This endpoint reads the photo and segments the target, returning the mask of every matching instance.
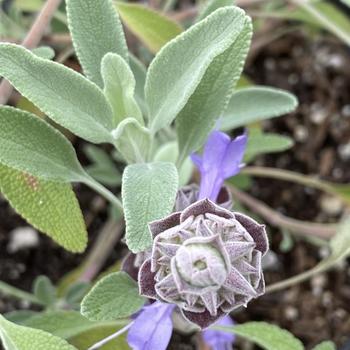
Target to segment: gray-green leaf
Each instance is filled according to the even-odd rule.
[[[69,344],[64,340],[58,337],[46,332],[40,330],[17,325],[8,321],[0,315],[0,337],[6,350],[38,350],[42,349],[49,350],[77,350],[75,347]]]
[[[319,344],[311,350],[336,350],[335,344],[331,341],[325,341]]]
[[[164,144],[157,151],[154,157],[154,161],[159,161],[176,163],[178,156],[179,151],[178,150],[178,145],[176,141],[172,141]],[[179,173],[179,187],[187,185],[192,175],[193,170],[194,166],[190,158],[188,156],[178,171]]]
[[[68,129],[77,135],[91,142],[97,143],[108,142],[112,142],[112,137],[110,132],[113,128],[113,113],[111,107],[105,98],[101,90],[94,84],[89,81],[80,74],[60,64],[44,59],[38,57],[23,47],[11,44],[0,44],[0,74],[10,81],[20,92],[56,122]]]
[[[60,310],[56,311],[48,311],[36,314],[30,318],[21,323],[21,325],[42,330],[64,339],[69,339],[87,331],[90,331],[99,326],[116,325],[116,321],[110,322],[94,322],[89,320],[78,312],[76,311],[71,311]]]
[[[227,6],[231,6],[234,5],[234,0],[209,0],[200,12],[196,20],[197,21],[199,21],[203,19],[219,8]]]
[[[39,57],[44,59],[48,59],[49,60],[54,58],[55,54],[54,50],[50,47],[46,46],[39,46],[41,47],[34,48],[32,51],[35,55]]]
[[[149,109],[149,114],[151,130],[155,132],[172,122],[185,105],[190,97],[194,92],[212,61],[218,56],[227,50],[237,38],[241,32],[246,22],[246,17],[243,10],[233,7],[228,7],[219,9],[202,21],[196,24],[164,46],[150,65],[147,76],[145,88],[145,94]]]
[[[250,44],[252,33],[252,27],[251,20],[248,16],[244,16],[244,24],[240,29],[239,33],[232,42],[228,49],[215,58],[209,66],[196,89],[179,114],[176,120],[176,127],[179,143],[179,162],[181,163],[189,153],[196,150],[202,146],[221,114],[225,109],[233,92],[234,87],[241,74],[245,60]]]
[[[135,80],[136,84],[135,89],[135,97],[137,102],[141,109],[143,114],[147,116],[147,106],[145,100],[144,89],[146,78],[146,74],[147,72],[145,67],[142,62],[139,61],[135,56],[131,55],[130,56],[130,67],[133,73]]]
[[[225,331],[231,333],[241,336],[253,342],[261,347],[266,350],[303,350],[304,348],[301,342],[296,338],[289,332],[274,325],[263,322],[250,322],[232,327],[215,326],[212,328],[219,330]]]
[[[239,127],[245,126],[251,123],[283,115],[292,111],[297,107],[298,102],[294,95],[282,90],[260,86],[250,87],[237,90],[232,96],[227,108],[222,116],[220,126],[222,130],[228,130]]]
[[[272,133],[261,133],[257,133],[249,134],[247,146],[244,157],[244,162],[249,162],[253,160],[257,156],[261,154],[272,153],[284,151],[292,147],[294,143],[292,139],[286,136],[276,134]]]
[[[48,180],[63,181],[63,182],[80,181],[84,175],[84,171],[78,161],[74,149],[67,139],[59,132],[47,123],[30,113],[6,106],[0,108],[0,162],[8,166]]]
[[[108,53],[103,57],[101,65],[101,71],[104,84],[104,92],[113,109],[114,114],[113,125],[115,127],[123,120],[129,117],[134,118],[143,126],[143,121],[142,114],[134,97],[136,83],[132,72],[126,61],[118,54]]]
[[[136,282],[127,274],[123,272],[117,272],[108,275],[99,281],[85,297],[82,302],[81,307],[81,313],[90,320],[95,321],[110,321],[129,316],[139,310],[143,306],[145,299],[139,295],[138,286]]]
[[[67,0],[67,11],[69,28],[72,36],[73,42],[76,52],[85,74],[91,81],[95,82],[98,86],[103,87],[103,83],[100,70],[102,58],[109,52],[116,53],[123,57],[128,62],[128,51],[122,26],[118,15],[111,0]]]
[[[151,136],[149,130],[145,127],[141,126],[137,120],[133,118],[128,118],[120,122],[117,128],[113,131],[113,135],[115,142],[116,147],[121,154],[128,163],[134,163],[143,162],[147,159],[150,152],[151,142]]]
[[[178,176],[176,168],[173,163],[157,162],[152,163],[130,165],[124,170],[122,185],[122,195],[126,224],[126,242],[130,250],[136,253],[148,249],[152,243],[152,238],[148,226],[149,223],[155,220],[160,219],[171,213],[175,200],[178,184]]]
[[[47,276],[41,275],[36,278],[34,282],[33,291],[35,296],[46,306],[50,306],[55,302],[56,298],[56,289],[49,278]]]

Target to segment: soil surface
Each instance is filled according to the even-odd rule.
[[[301,102],[296,112],[285,117],[272,120],[264,124],[265,130],[276,132],[291,136],[295,141],[295,145],[290,151],[258,158],[254,164],[286,169],[319,176],[324,179],[340,183],[350,183],[350,87],[349,50],[335,40],[306,39],[304,34],[297,32],[274,41],[255,52],[246,69],[246,74],[256,83],[278,87],[294,92]],[[234,313],[233,318],[239,323],[251,320],[272,322],[289,330],[303,341],[308,350],[322,340],[331,339],[341,348],[350,338],[350,269],[347,262],[332,271],[316,277],[309,281],[277,293],[268,294],[249,304],[248,308]],[[19,251],[13,254],[8,251],[11,230],[28,225],[14,213],[5,200],[0,198],[0,279],[29,291],[35,277],[42,274],[47,275],[55,282],[80,263],[84,256],[67,253],[43,235],[39,235],[39,244],[32,248]],[[319,192],[289,183],[275,180],[255,179],[251,193],[275,209],[297,219],[324,222],[337,222],[343,210],[340,204]],[[324,249],[302,240],[294,240],[287,251],[280,248],[283,236],[279,229],[271,227],[270,232],[274,261],[265,273],[267,285],[310,269],[327,253]],[[100,199],[86,187],[75,186],[85,217],[91,222],[88,229],[92,242],[106,220],[106,212],[104,208],[96,212],[95,207]],[[27,308],[25,303],[2,297],[0,301],[0,313]],[[193,349],[192,340],[175,334],[172,339],[171,349]],[[253,349],[247,343],[240,341],[235,346],[239,349]],[[123,249],[117,249],[108,262],[118,259]]]

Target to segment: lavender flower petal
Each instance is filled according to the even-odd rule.
[[[235,335],[231,333],[221,331],[217,330],[207,329],[202,332],[204,341],[210,346],[212,350],[227,350],[232,349],[232,344],[235,340]],[[218,321],[215,325],[226,326],[230,326],[234,325],[232,320],[228,315]]]
[[[173,328],[171,316],[175,305],[166,304],[159,302],[154,303],[145,307],[135,320],[128,333],[127,341],[130,347],[134,350],[166,350],[170,340]]]
[[[247,141],[247,135],[245,134],[237,137],[233,140],[225,133],[218,131],[213,131],[210,135],[204,149],[202,157],[196,154],[192,155],[191,158],[194,163],[198,168],[201,174],[201,180],[199,197],[198,199],[208,198],[214,201],[216,200],[225,179],[226,179],[236,174],[240,171],[241,165]]]

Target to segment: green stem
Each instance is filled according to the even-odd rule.
[[[350,45],[350,35],[344,31],[334,22],[328,18],[313,5],[310,1],[304,0],[290,0],[290,2],[291,2],[302,8],[310,14],[315,18],[326,28],[335,35],[342,40],[348,45]]]
[[[39,305],[43,306],[43,303],[34,295],[30,293],[21,290],[6,283],[2,281],[0,281],[0,292],[6,295],[30,302],[30,303]]]
[[[333,264],[332,265],[328,265],[324,264],[325,265],[320,265],[316,266],[313,268],[302,273],[282,281],[270,285],[266,287],[266,291],[265,294],[274,292],[282,290],[295,285],[303,282],[313,277],[314,276],[326,271],[332,268]]]
[[[346,204],[349,205],[349,199],[344,196],[336,190],[335,186],[342,186],[338,184],[333,184],[326,181],[321,180],[315,177],[304,175],[294,172],[287,170],[264,167],[253,166],[249,166],[241,170],[242,174],[261,177],[272,178],[280,180],[294,182],[299,184],[317,189],[338,197]]]
[[[112,204],[118,208],[122,213],[123,211],[123,207],[122,203],[113,193],[98,182],[91,177],[87,175],[85,177],[81,179],[81,183],[82,182],[100,194]]]

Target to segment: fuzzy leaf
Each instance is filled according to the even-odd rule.
[[[78,349],[69,344],[64,340],[49,333],[40,330],[17,325],[8,321],[0,315],[0,336],[4,346],[6,350],[67,350],[76,350]]]
[[[203,76],[201,81],[183,109],[179,114],[176,120],[176,127],[179,143],[179,160],[181,163],[187,155],[202,146],[213,128],[217,120],[226,107],[233,92],[233,89],[241,74],[245,60],[250,44],[252,33],[252,27],[251,20],[248,16],[244,16],[244,24],[240,29],[239,33],[228,49],[214,59]]]
[[[63,126],[77,135],[93,143],[112,142],[112,138],[110,132],[113,128],[113,115],[111,107],[103,95],[102,91],[95,85],[78,73],[60,64],[44,59],[38,57],[23,47],[11,44],[0,44],[0,74],[7,79],[26,97],[57,123]]]
[[[196,21],[199,21],[203,19],[219,8],[227,6],[231,6],[234,5],[235,0],[209,0],[200,12],[200,13],[197,18]]]
[[[53,305],[56,299],[56,289],[49,278],[47,276],[41,275],[36,278],[34,282],[33,290],[34,294],[38,299],[40,301],[46,306],[49,306]]]
[[[244,157],[245,162],[249,162],[253,160],[257,156],[261,154],[272,153],[284,151],[292,147],[294,143],[292,139],[286,136],[276,134],[272,133],[263,133],[259,132],[257,133],[249,134],[247,146]]]
[[[74,337],[69,340],[70,343],[75,346],[79,349],[88,349],[98,342],[117,332],[121,327],[114,325],[106,326],[102,325],[92,330],[87,331],[78,335]],[[126,335],[125,333],[110,341],[104,345],[98,348],[100,350],[131,350],[126,340]]]
[[[66,311],[61,310],[57,311],[46,311],[38,314],[22,322],[22,325],[33,328],[40,329],[64,339],[69,339],[78,335],[84,332],[93,330],[94,328],[105,325],[106,326],[110,326],[115,325],[116,321],[110,322],[94,322],[89,320],[78,312],[76,311]]]
[[[13,208],[34,227],[51,237],[55,241],[67,250],[73,252],[81,252],[85,250],[87,243],[87,234],[83,217],[79,204],[70,184],[60,183],[43,180],[17,170],[9,168],[4,165],[0,164],[0,190],[10,203]]]
[[[146,160],[151,146],[151,137],[150,133],[148,129],[140,125],[138,121],[132,118],[128,118],[120,122],[113,134],[115,140],[115,144],[118,150],[123,156],[128,163],[133,163],[142,162]]]
[[[102,88],[103,84],[102,78],[100,70],[102,58],[108,53],[115,53],[121,55],[125,61],[128,61],[128,51],[122,26],[118,15],[111,0],[67,0],[67,11],[69,28],[72,36],[73,42],[76,52],[85,74],[88,78]]]
[[[42,46],[40,47],[34,48],[32,51],[35,55],[41,58],[51,60],[49,59],[53,59],[55,57],[55,53],[53,49],[50,47],[46,46]]]
[[[216,11],[202,21],[196,24],[163,47],[151,64],[148,71],[145,88],[145,94],[149,109],[151,131],[155,132],[172,122],[185,105],[200,83],[208,68],[215,58],[227,50],[235,41],[241,32],[246,22],[244,11],[235,7],[226,7]]]
[[[86,155],[93,164],[85,168],[88,174],[94,178],[98,181],[109,186],[117,186],[121,184],[121,179],[122,177],[116,165],[112,160],[112,158],[109,154],[99,147],[89,144],[84,149]]]
[[[162,145],[157,151],[154,157],[154,161],[171,162],[175,164],[178,157],[178,145],[176,141],[172,142],[169,142]],[[193,170],[194,166],[190,158],[188,156],[179,170],[179,187],[185,186],[189,182],[192,175]]]
[[[173,163],[157,162],[152,163],[130,165],[124,170],[122,185],[122,195],[126,224],[126,242],[128,246],[134,253],[142,251],[149,248],[152,244],[152,240],[148,225],[152,221],[162,218],[170,213],[174,205],[178,184],[178,176],[176,168]]]
[[[260,86],[255,87],[250,87],[237,90],[232,96],[227,108],[220,119],[220,126],[222,130],[228,130],[244,126],[262,120],[280,116],[288,113],[294,110],[297,106],[298,102],[294,95],[282,90]]]
[[[236,334],[249,340],[260,346],[266,350],[303,350],[304,348],[301,342],[296,338],[289,332],[274,325],[263,322],[248,322],[243,324],[232,327],[214,326],[213,329],[221,330],[227,332]]]
[[[27,112],[10,107],[0,107],[0,163],[41,178],[65,182],[74,181],[79,181],[84,175],[84,171],[78,161],[73,147],[63,135],[47,123],[35,116]]]
[[[101,71],[104,84],[104,92],[114,111],[114,118],[113,122],[115,127],[123,120],[128,117],[137,119],[143,126],[143,120],[141,112],[135,100],[134,96],[136,83],[132,71],[124,59],[117,54],[109,53],[103,57],[101,65]]]
[[[162,46],[182,32],[182,29],[180,25],[166,16],[140,4],[134,4],[123,2],[117,2],[117,8],[123,21],[126,25],[149,49],[153,53],[158,52]]]
[[[145,67],[142,62],[141,62],[135,57],[131,55],[130,58],[130,67],[133,73],[136,84],[135,89],[135,98],[142,111],[143,115],[147,115],[148,109],[147,111],[147,106],[145,100],[144,89],[146,78],[146,74],[147,72]]]
[[[81,313],[91,321],[112,321],[121,318],[130,316],[137,311],[143,306],[145,299],[139,295],[138,286],[136,282],[127,274],[123,272],[117,272],[108,275],[99,281],[84,298],[81,305]]]
[[[329,341],[325,341],[319,344],[311,350],[336,350],[335,344],[333,342]]]

